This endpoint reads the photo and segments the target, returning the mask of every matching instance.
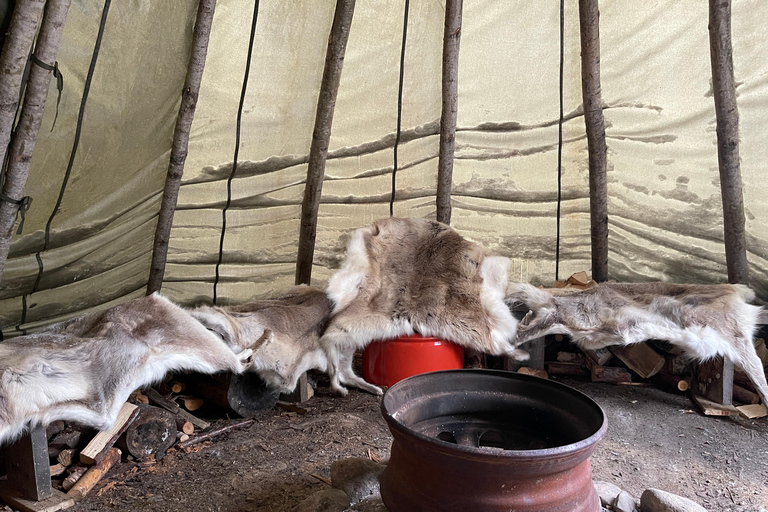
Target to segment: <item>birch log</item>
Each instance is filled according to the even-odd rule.
[[[147,288],[147,295],[160,290],[162,286],[173,219],[188,149],[189,136],[193,121],[206,59],[209,39],[216,4],[216,0],[200,0],[194,30],[190,59],[174,134],[173,142],[154,242],[150,275]]]
[[[728,279],[730,283],[750,284],[746,252],[745,219],[739,157],[739,119],[736,99],[731,40],[731,0],[709,0],[709,30],[714,103],[715,103],[718,159],[724,219],[724,237]]]
[[[590,211],[591,227],[592,279],[598,282],[607,281],[608,249],[607,180],[607,148],[605,138],[605,126],[602,107],[600,72],[599,9],[597,0],[579,0],[580,35],[581,39],[581,59],[582,91],[589,156]]]
[[[436,209],[436,219],[440,222],[450,225],[451,215],[451,193],[458,106],[458,62],[461,31],[463,0],[446,0],[446,8],[443,47],[442,76],[442,104],[437,184]]]
[[[302,207],[295,280],[295,284],[310,284],[317,227],[317,219],[325,171],[325,167],[337,94],[340,81],[347,42],[354,12],[355,0],[337,0],[335,13],[329,38],[323,75],[319,96],[315,123],[310,150],[305,190]]]

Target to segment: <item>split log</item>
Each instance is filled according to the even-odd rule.
[[[589,375],[589,370],[583,365],[575,363],[561,363],[551,362],[546,365],[547,373],[551,375],[560,375],[583,376]]]
[[[750,405],[760,403],[760,396],[736,384],[733,384],[733,399],[741,403]]]
[[[611,351],[606,348],[602,348],[595,350],[583,350],[584,354],[592,361],[596,364],[603,366],[610,361],[613,357]]]
[[[64,466],[68,467],[78,460],[78,451],[75,449],[65,449],[60,452],[57,457],[57,461]]]
[[[77,500],[82,500],[98,481],[120,460],[121,454],[120,450],[116,448],[111,448],[97,464],[89,469],[85,473],[74,485],[67,494]]]
[[[50,466],[49,469],[50,476],[53,477],[59,476],[65,473],[68,467],[60,463],[56,463],[56,464]]]
[[[235,413],[242,417],[251,417],[260,412],[274,408],[279,398],[279,391],[269,387],[256,373],[246,372],[242,374],[221,373],[210,376],[200,376],[195,386],[198,393],[205,398],[208,403]]]
[[[46,428],[46,435],[48,440],[50,441],[65,429],[65,422],[62,420],[56,420],[48,425]]]
[[[517,374],[518,373],[535,376],[541,378],[546,379],[550,378],[548,374],[544,369],[526,367],[522,367],[517,370]]]
[[[119,439],[118,444],[125,452],[140,460],[154,454],[157,460],[161,459],[176,440],[176,420],[173,414],[163,409],[147,405],[140,405],[138,418],[130,425]]]
[[[80,464],[75,464],[68,469],[68,475],[62,483],[62,487],[65,492],[69,491],[75,484],[85,473],[88,469],[88,467]]]
[[[664,365],[662,368],[661,372],[669,375],[684,376],[691,374],[691,361],[687,356],[677,355],[679,356],[667,357],[666,356]]]
[[[642,342],[630,345],[622,345],[610,347],[610,351],[632,370],[643,378],[649,378],[659,372],[665,363],[665,359],[650,347]]]
[[[161,395],[158,391],[151,387],[144,390],[144,392],[152,405],[155,405],[163,408],[176,415],[179,411],[179,405],[171,400],[167,399]]]
[[[139,407],[133,404],[125,403],[122,407],[118,414],[117,419],[112,427],[106,431],[99,432],[93,439],[80,453],[80,462],[87,465],[92,465],[98,463],[106,454],[116,441],[126,430],[132,424],[139,414]]]
[[[630,373],[626,369],[618,367],[606,367],[598,365],[593,365],[590,369],[590,374],[592,382],[601,382],[613,384],[628,383],[632,382],[632,378]]]
[[[572,363],[585,364],[585,356],[581,353],[561,351],[557,353],[557,362],[565,362]]]
[[[675,391],[684,392],[689,389],[689,382],[679,376],[665,373],[658,373],[651,378],[652,382],[664,389]]]

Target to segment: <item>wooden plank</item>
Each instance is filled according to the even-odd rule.
[[[139,409],[136,405],[129,403],[124,403],[113,426],[108,430],[99,432],[91,441],[80,453],[80,460],[83,464],[90,465],[99,463],[121,435],[136,418],[139,413]]]
[[[749,419],[755,419],[763,417],[768,416],[768,408],[763,404],[752,404],[736,407],[742,417]]]
[[[15,490],[20,497],[35,501],[40,501],[52,495],[52,491],[49,468],[48,448],[45,427],[38,425],[33,428],[16,441],[5,447],[6,463],[8,483],[11,489]]]
[[[710,416],[739,416],[739,410],[731,405],[723,405],[692,393],[692,399],[705,415]]]
[[[630,345],[610,347],[610,351],[632,370],[638,374],[641,378],[649,378],[659,372],[664,365],[665,361],[664,357],[660,355],[647,345],[643,343],[638,343]]]
[[[41,501],[32,500],[23,496],[7,482],[0,482],[0,495],[5,503],[17,510],[23,512],[55,512],[69,508],[75,505],[75,499],[60,491],[53,489],[51,495]]]

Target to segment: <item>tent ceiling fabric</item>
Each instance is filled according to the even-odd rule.
[[[56,201],[72,147],[78,108],[104,0],[74,0],[57,60],[66,80],[56,130],[49,132],[55,109],[55,90],[51,91],[26,191],[34,199],[21,236],[15,237],[0,289],[0,323],[6,336],[18,333],[25,295],[27,330],[143,294],[148,277],[154,232],[198,2],[123,1],[112,4],[85,114],[82,139],[61,208],[52,224],[50,249],[41,255],[45,270],[38,291],[29,295],[39,269],[34,254],[42,248],[45,224]],[[601,70],[609,165],[609,277],[627,281],[725,282],[726,276],[710,64],[706,3],[661,1],[648,5],[628,0],[601,1]],[[559,3],[478,0],[464,4],[459,76],[459,108],[453,192],[453,226],[464,235],[513,260],[511,279],[546,284],[554,278],[559,50]],[[242,137],[218,293],[223,301],[236,302],[281,291],[293,284],[304,179],[334,2],[260,2],[252,66],[242,118]],[[348,230],[388,215],[404,0],[357,3],[338,95],[319,217],[312,282],[322,284],[340,263]],[[163,293],[184,304],[210,300],[228,176],[232,166],[237,110],[246,56],[253,0],[219,0],[170,244]],[[437,162],[444,2],[411,1],[403,96],[403,135],[398,155],[396,216],[434,216]],[[733,5],[734,62],[740,115],[741,153],[751,281],[761,299],[768,299],[768,205],[760,195],[768,167],[768,43],[762,36],[768,5],[759,0],[736,0]],[[577,2],[566,2],[561,275],[590,268],[587,147],[582,113]]]

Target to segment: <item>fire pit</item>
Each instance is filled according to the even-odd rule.
[[[607,429],[606,418],[601,408],[587,396],[565,385],[531,376],[495,370],[449,370],[418,375],[399,382],[389,389],[382,400],[382,412],[393,436],[390,462],[381,478],[381,496],[390,512],[463,511],[470,510],[532,512],[599,512],[601,507],[592,483],[589,457]]]

